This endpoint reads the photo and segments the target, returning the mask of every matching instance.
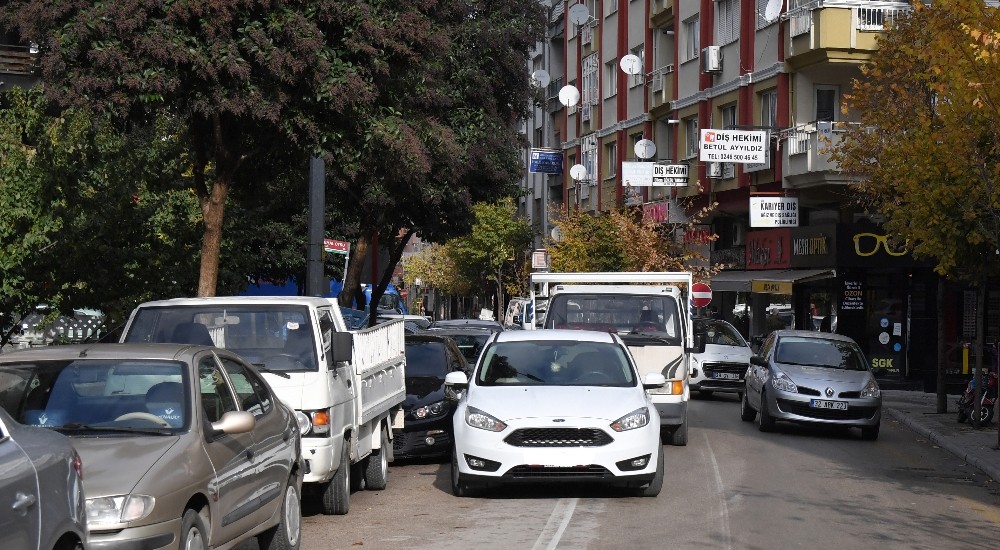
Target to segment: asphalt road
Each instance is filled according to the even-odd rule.
[[[553,486],[497,491],[478,498],[457,498],[450,495],[448,463],[431,461],[392,464],[387,491],[354,493],[348,516],[323,516],[307,504],[302,546],[304,550],[361,549],[556,549],[673,548],[771,549],[776,548],[929,548],[992,547],[1000,540],[1000,486],[890,418],[884,418],[879,441],[863,442],[857,430],[818,430],[780,424],[776,433],[759,433],[755,424],[741,422],[735,396],[718,396],[692,401],[690,441],[687,447],[665,447],[668,466],[663,491],[658,498],[626,497],[608,490]]]

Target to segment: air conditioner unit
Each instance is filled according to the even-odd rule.
[[[652,77],[652,92],[661,92],[663,88],[663,84],[664,76],[663,74],[657,74]]]
[[[717,162],[708,162],[707,165],[707,173],[709,178],[721,178],[723,175],[723,163]]]
[[[708,46],[703,48],[701,54],[701,69],[703,73],[714,73],[721,72],[722,68],[722,54],[720,46]]]

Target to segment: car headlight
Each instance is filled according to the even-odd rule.
[[[631,412],[612,423],[610,427],[617,432],[621,432],[639,428],[646,426],[649,422],[649,413],[648,409],[644,407]]]
[[[304,435],[310,432],[312,428],[312,422],[310,417],[304,413],[300,411],[292,411],[297,424],[300,434]]]
[[[434,403],[416,408],[411,411],[412,416],[417,419],[431,418],[445,414],[448,410],[448,406],[446,402],[442,400]]]
[[[793,381],[784,373],[779,373],[775,376],[772,376],[771,381],[772,386],[777,390],[792,393],[797,393],[797,387]]]
[[[876,398],[880,397],[880,389],[875,379],[871,377],[868,382],[865,386],[861,392],[860,397],[863,398]]]
[[[147,516],[152,512],[155,502],[155,497],[144,495],[120,495],[118,496],[102,497],[86,499],[85,505],[88,525],[90,529],[98,528],[103,525],[115,525],[138,520]]]
[[[489,414],[474,407],[468,406],[466,412],[466,423],[472,427],[489,431],[498,432],[503,431],[508,425]]]

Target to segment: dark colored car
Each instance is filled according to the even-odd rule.
[[[502,332],[504,329],[502,325],[496,321],[476,319],[451,319],[447,320],[438,320],[433,323],[432,328],[478,328],[487,329],[495,332]]]
[[[445,398],[444,391],[445,376],[450,372],[467,370],[467,365],[463,355],[453,340],[446,336],[425,333],[406,335],[406,398],[403,404],[404,416],[404,428],[394,430],[393,449],[394,456],[398,458],[426,457],[448,455],[452,446],[452,419],[455,403]]]
[[[82,461],[67,437],[48,429],[21,425],[0,407],[0,507],[0,548],[26,550],[76,550],[85,548],[87,533],[85,522],[86,516],[82,480]],[[11,379],[2,377],[0,394],[10,388],[7,384]]]
[[[489,338],[496,331],[486,328],[468,328],[457,327],[453,328],[431,328],[428,333],[447,336],[453,339],[469,365],[475,364],[478,359],[479,355]]]

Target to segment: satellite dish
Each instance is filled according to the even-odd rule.
[[[574,5],[568,10],[567,15],[568,19],[577,26],[587,23],[590,19],[590,14],[588,9],[585,4],[578,3]]]
[[[783,0],[769,0],[765,8],[763,16],[768,23],[775,21],[780,15],[783,5]]]
[[[550,75],[545,69],[539,69],[534,71],[531,75],[532,81],[538,88],[543,88],[549,85],[550,79]]]
[[[560,89],[558,96],[560,101],[564,106],[571,107],[579,103],[580,97],[580,92],[574,85],[567,85]]]
[[[651,158],[656,153],[656,147],[654,141],[647,139],[641,139],[635,143],[634,148],[635,154],[638,158],[645,159]]]
[[[629,54],[622,57],[619,63],[620,67],[625,74],[634,75],[642,73],[642,63],[639,57],[633,54]]]
[[[559,227],[557,226],[551,230],[550,235],[553,240],[557,242],[561,241],[562,239],[562,233]]]
[[[573,179],[578,181],[586,179],[587,175],[587,171],[585,167],[581,164],[574,164],[570,169],[570,175]]]

